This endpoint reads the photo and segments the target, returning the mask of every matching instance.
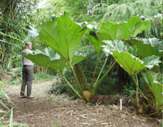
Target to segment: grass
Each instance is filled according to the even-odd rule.
[[[13,118],[14,120],[13,113],[13,107],[10,112],[9,119],[8,118],[8,123],[4,124],[0,119],[0,127],[30,127],[26,124],[18,123],[14,122]]]
[[[13,123],[13,126],[12,127],[30,127],[26,124],[18,123]],[[0,127],[11,127],[9,125],[4,125],[0,120]]]
[[[0,81],[0,97],[1,99],[6,96],[5,95],[4,89],[5,83],[2,81]]]
[[[47,74],[43,72],[38,73],[34,74],[34,80],[50,80],[54,78],[54,76],[52,75]]]

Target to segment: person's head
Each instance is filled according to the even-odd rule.
[[[30,42],[26,42],[25,44],[25,48],[30,49],[32,49],[32,43]]]

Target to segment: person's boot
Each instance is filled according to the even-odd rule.
[[[25,98],[24,92],[21,91],[20,94],[20,98]]]
[[[35,97],[31,96],[28,96],[25,98],[29,99],[33,99]]]

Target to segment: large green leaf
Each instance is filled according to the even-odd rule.
[[[124,51],[125,52],[114,51],[113,54],[113,56],[115,59],[123,69],[129,73],[129,75],[134,75],[138,73],[144,69],[145,67],[144,62],[137,57],[134,56],[128,52]]]
[[[136,52],[138,56],[143,57],[147,57],[152,55],[161,56],[163,55],[161,55],[163,51],[163,42],[159,41],[156,39],[147,39],[149,40],[145,39],[142,40],[138,39],[133,39],[128,42],[132,45]]]
[[[102,46],[103,48],[104,53],[108,56],[110,54],[112,55],[125,71],[126,71],[131,75],[135,74],[139,72],[145,68],[151,69],[155,66],[158,66],[161,62],[159,57],[158,56],[154,56],[154,55],[146,57],[142,60],[128,52],[129,46],[125,45],[123,41],[113,40],[115,41],[104,41],[104,45]]]
[[[138,17],[133,17],[129,19],[128,22],[127,27],[128,25],[129,36],[131,37],[135,37],[139,34],[140,34],[144,31],[148,30],[150,27],[151,26],[150,21],[145,21]]]
[[[163,88],[163,84],[161,84],[157,82],[154,82],[149,85],[149,86],[154,95],[156,103],[156,107],[159,108],[160,107],[161,109],[161,106],[163,110],[163,94],[162,96]]]
[[[80,62],[84,60],[86,58],[82,56],[74,56],[72,60],[72,65],[76,65],[75,64]]]
[[[101,39],[99,40],[115,40],[119,39],[117,40],[128,39],[129,37],[129,33],[128,35],[129,31],[128,33],[127,23],[118,23],[112,22],[108,21],[110,22],[105,22],[101,24],[99,29],[98,34],[97,32],[99,38]]]
[[[62,71],[66,66],[67,68],[67,65],[64,60],[60,59],[53,60],[48,56],[42,53],[37,53],[39,54],[35,54],[26,56],[27,58],[31,60],[38,65],[48,68],[49,68],[56,71]]]
[[[147,68],[151,69],[155,66],[159,66],[159,65],[161,62],[159,57],[157,56],[153,56],[155,55],[151,56],[150,56],[143,59],[144,63],[145,64]]]
[[[148,21],[144,21],[142,20],[138,17],[134,17],[130,18],[127,22],[120,22],[120,23],[108,21],[109,22],[104,22],[101,24],[100,25],[99,29],[97,33],[98,37],[102,40],[127,40],[132,37],[136,37],[139,34],[146,30],[150,27],[150,22]]]
[[[108,41],[103,41],[104,43],[103,47],[102,45],[104,53],[107,55],[111,54],[115,51],[127,51],[128,50],[126,45],[125,45],[123,41],[117,40],[112,41],[106,40]]]
[[[41,40],[51,48],[58,53],[66,60],[74,63],[72,60],[74,59],[74,52],[80,48],[81,46],[81,39],[85,31],[77,24],[68,17],[69,16],[64,15],[56,19],[56,21],[50,21],[43,23],[40,27],[39,37],[40,39]]]
[[[157,110],[163,109],[163,93],[162,95],[163,89],[163,84],[161,84],[161,83],[157,81],[157,74],[151,72],[147,72],[143,74],[143,76],[147,84],[155,99],[155,105]]]
[[[137,36],[139,34],[146,30],[150,27],[150,22],[148,21],[144,21],[142,20],[138,17],[133,17],[126,22],[116,22],[106,21],[101,23],[96,31],[92,32],[90,32],[90,36],[89,39],[91,43],[92,43],[98,53],[101,49],[102,43],[104,40],[128,40],[132,38]]]

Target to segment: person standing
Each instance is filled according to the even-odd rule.
[[[26,55],[33,54],[32,49],[32,43],[30,42],[26,42],[25,45],[25,47],[22,52],[22,58],[23,56],[22,63],[23,64],[22,71],[22,84],[21,86],[20,97],[34,98],[31,96],[32,88],[33,72],[33,66],[34,66],[33,62],[25,57]],[[25,92],[27,86],[27,96],[25,96]]]

